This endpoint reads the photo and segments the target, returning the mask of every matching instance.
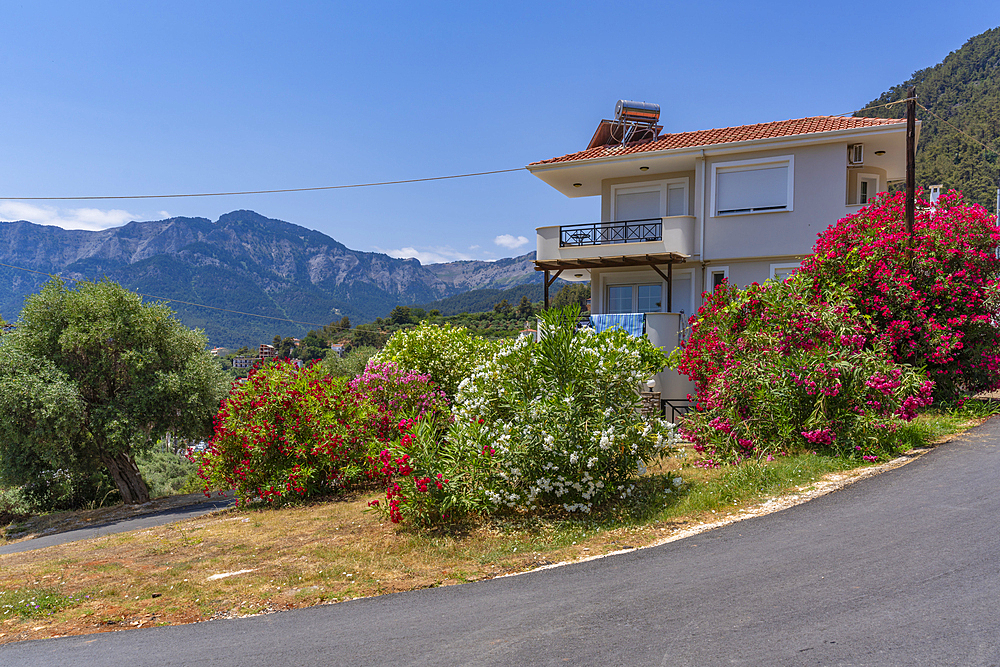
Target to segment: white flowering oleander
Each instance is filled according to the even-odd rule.
[[[586,512],[612,498],[632,493],[627,486],[629,477],[638,473],[657,452],[675,441],[673,430],[660,420],[645,421],[637,411],[637,384],[663,367],[650,366],[650,359],[661,365],[663,357],[644,339],[634,339],[620,330],[598,333],[591,331],[568,336],[560,327],[545,325],[548,336],[539,344],[524,338],[497,347],[485,361],[471,369],[457,385],[457,395],[453,405],[453,419],[479,425],[468,432],[478,434],[470,447],[491,450],[489,492],[483,496],[494,505],[526,510],[539,504],[555,504],[570,512]]]

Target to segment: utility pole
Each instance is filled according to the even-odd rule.
[[[915,197],[915,176],[916,110],[916,96],[915,87],[910,87],[908,92],[906,108],[907,116],[906,141],[906,192],[905,206],[907,241],[907,260],[912,259],[913,236]]]

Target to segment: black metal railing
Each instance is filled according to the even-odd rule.
[[[655,241],[662,241],[662,220],[658,218],[650,219],[590,223],[560,226],[560,247],[610,244]]]

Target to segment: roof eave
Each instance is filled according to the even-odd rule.
[[[601,195],[602,180],[631,173],[628,166],[648,166],[656,161],[672,163],[672,171],[685,171],[694,168],[695,159],[779,150],[787,151],[806,146],[840,143],[862,142],[878,137],[905,138],[905,123],[888,124],[747,140],[741,141],[611,155],[584,159],[526,165],[527,170],[551,187],[572,198]]]
[[[643,151],[621,155],[614,155],[556,162],[533,163],[526,166],[529,172],[544,171],[563,167],[624,161],[650,159],[663,156],[682,156],[689,153],[695,156],[711,156],[730,153],[769,150],[771,145],[782,148],[821,143],[835,143],[853,135],[866,136],[906,131],[905,122],[802,134],[748,140],[651,151]],[[917,137],[919,140],[920,121],[917,121]]]

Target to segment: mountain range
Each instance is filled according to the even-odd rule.
[[[136,221],[104,231],[69,230],[22,221],[0,223],[0,314],[6,320],[15,320],[26,296],[38,291],[52,273],[66,278],[94,280],[107,277],[150,298],[166,300],[186,325],[205,329],[212,346],[236,347],[270,341],[274,335],[297,336],[347,315],[354,325],[387,315],[396,305],[424,304],[475,289],[503,289],[542,280],[531,264],[535,253],[494,261],[463,261],[423,266],[415,259],[397,259],[384,254],[356,251],[319,232],[284,221],[267,218],[250,210],[227,213],[214,222],[204,218],[177,217],[158,221]],[[270,318],[247,316],[233,310]]]

